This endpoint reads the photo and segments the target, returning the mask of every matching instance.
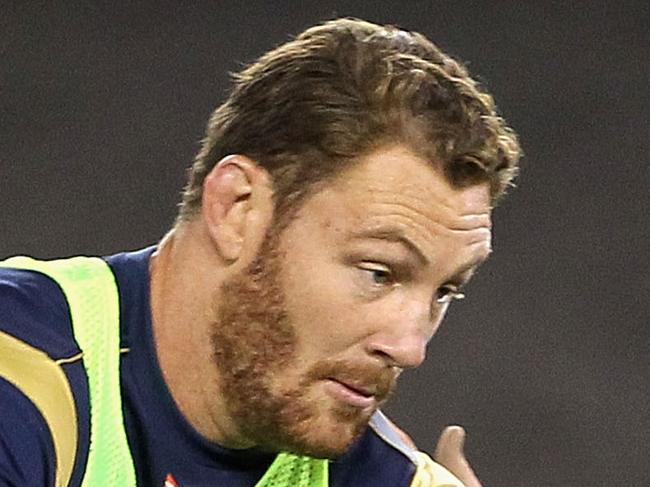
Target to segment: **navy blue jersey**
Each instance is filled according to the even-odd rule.
[[[230,450],[206,440],[190,425],[177,408],[165,383],[157,361],[152,333],[149,297],[149,258],[155,248],[151,247],[140,251],[118,254],[105,259],[115,275],[120,294],[121,342],[121,384],[126,431],[136,470],[138,485],[163,487],[169,475],[179,487],[204,486],[236,487],[254,486],[274,460],[274,455],[253,450]],[[62,360],[62,367],[72,388],[78,417],[78,451],[71,486],[80,485],[88,452],[89,422],[88,385],[82,361],[65,361],[81,353],[73,337],[68,305],[57,283],[39,272],[0,268],[0,330],[44,352],[54,360]],[[0,486],[53,486],[56,458],[48,427],[39,410],[14,384],[0,376]],[[330,483],[332,487],[409,486],[416,470],[398,436],[381,414],[377,412],[366,432],[345,455],[330,463]]]

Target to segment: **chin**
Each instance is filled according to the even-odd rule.
[[[357,410],[348,411],[342,410],[312,419],[296,428],[301,431],[294,431],[292,436],[294,441],[291,441],[281,449],[296,454],[326,459],[335,459],[345,454],[367,428],[370,416]]]
[[[315,458],[335,460],[345,454],[354,443],[357,437],[348,437],[344,439],[340,438],[327,439],[323,438],[315,439],[309,439],[312,441],[298,442],[292,445],[287,445],[280,450],[287,451],[294,454],[307,456]]]

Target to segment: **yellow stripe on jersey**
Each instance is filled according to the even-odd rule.
[[[66,487],[72,474],[77,447],[77,418],[74,400],[67,378],[60,365],[42,351],[0,330],[0,375],[26,395],[41,413],[50,431],[56,456],[55,487]]]

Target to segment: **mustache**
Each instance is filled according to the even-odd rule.
[[[397,379],[401,372],[400,368],[389,366],[383,366],[375,364],[361,363],[357,363],[347,360],[324,360],[315,364],[308,372],[306,378],[306,382],[310,382],[332,378],[345,383],[356,384],[361,388],[372,392],[379,402],[384,402],[395,388]]]

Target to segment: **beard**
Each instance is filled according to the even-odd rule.
[[[376,408],[386,400],[394,388],[397,374],[393,368],[373,366],[343,360],[329,359],[320,360],[308,365],[301,361],[298,352],[297,330],[289,317],[280,280],[282,256],[278,252],[278,236],[268,235],[256,259],[246,270],[225,282],[218,291],[220,304],[216,310],[212,334],[213,353],[218,373],[219,390],[229,415],[234,422],[241,437],[262,450],[274,452],[282,451],[321,458],[335,458],[343,454],[363,432]],[[375,387],[376,407],[368,410],[341,403],[333,404],[329,397],[324,397],[320,387],[323,381],[332,378],[342,382],[355,380]]]

